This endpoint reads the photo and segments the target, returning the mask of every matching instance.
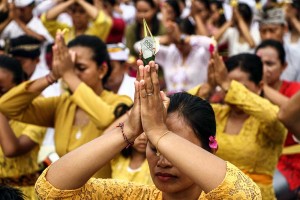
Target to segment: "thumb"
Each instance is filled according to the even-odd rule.
[[[162,99],[163,103],[164,106],[166,110],[168,109],[170,102],[170,98],[168,98],[166,94],[162,91],[160,91],[160,95]]]

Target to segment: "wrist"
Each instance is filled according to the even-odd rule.
[[[223,82],[220,84],[220,86],[224,92],[225,91],[227,93],[230,87],[230,83],[232,83],[228,80]]]
[[[57,82],[57,80],[53,74],[51,73],[50,73],[45,76],[45,77],[49,85],[53,85],[52,84]]]

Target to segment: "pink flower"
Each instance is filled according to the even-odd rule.
[[[209,52],[212,54],[213,53],[215,48],[214,44],[210,44],[209,48]]]
[[[214,136],[210,136],[209,139],[209,145],[211,149],[215,149],[216,151],[218,149],[218,145],[217,141]]]

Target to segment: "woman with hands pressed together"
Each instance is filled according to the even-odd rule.
[[[231,164],[213,155],[218,147],[214,139],[215,131],[215,120],[212,108],[206,101],[186,93],[178,93],[168,98],[160,91],[158,77],[155,64],[152,60],[145,68],[139,59],[139,76],[135,84],[135,94],[134,105],[127,120],[105,134],[69,153],[50,166],[40,177],[36,184],[36,191],[41,199],[54,198],[78,198],[88,196],[92,199],[173,199],[225,199],[229,198],[252,199],[261,199],[260,191],[256,185],[245,175]],[[143,132],[147,133],[148,141],[146,153],[151,175],[155,186],[149,186],[111,179],[90,179],[95,172],[101,168],[125,147],[133,144],[134,140]]]
[[[130,97],[117,95],[104,89],[103,85],[108,78],[111,70],[109,63],[108,54],[106,46],[100,39],[95,36],[89,36],[85,35],[79,36],[70,42],[67,47],[64,42],[63,37],[60,33],[57,34],[55,44],[53,48],[54,55],[52,72],[46,76],[36,80],[23,83],[11,90],[1,97],[0,109],[4,114],[10,118],[24,122],[47,127],[55,127],[55,133],[54,137],[55,141],[56,151],[60,157],[61,156],[101,135],[106,128],[123,112],[121,111],[132,104]],[[43,90],[53,83],[61,77],[70,90],[58,97],[44,98],[37,98]],[[110,167],[108,164],[95,176],[100,177],[111,177]]]
[[[240,54],[229,58],[226,62],[226,67],[218,53],[213,53],[209,66],[208,75],[209,82],[190,91],[192,94],[196,94],[201,97],[208,97],[213,89],[217,86],[221,87],[225,94],[224,104],[212,104],[216,116],[217,128],[217,139],[219,142],[219,148],[216,155],[225,160],[227,160],[235,165],[252,179],[261,189],[263,199],[275,199],[272,181],[274,172],[280,155],[282,151],[287,132],[285,128],[279,121],[277,117],[278,107],[260,96],[263,87],[262,78],[263,66],[259,57],[251,54]]]

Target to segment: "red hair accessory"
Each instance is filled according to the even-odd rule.
[[[217,141],[214,136],[210,136],[209,139],[209,145],[211,149],[217,150],[218,149],[218,145]]]

